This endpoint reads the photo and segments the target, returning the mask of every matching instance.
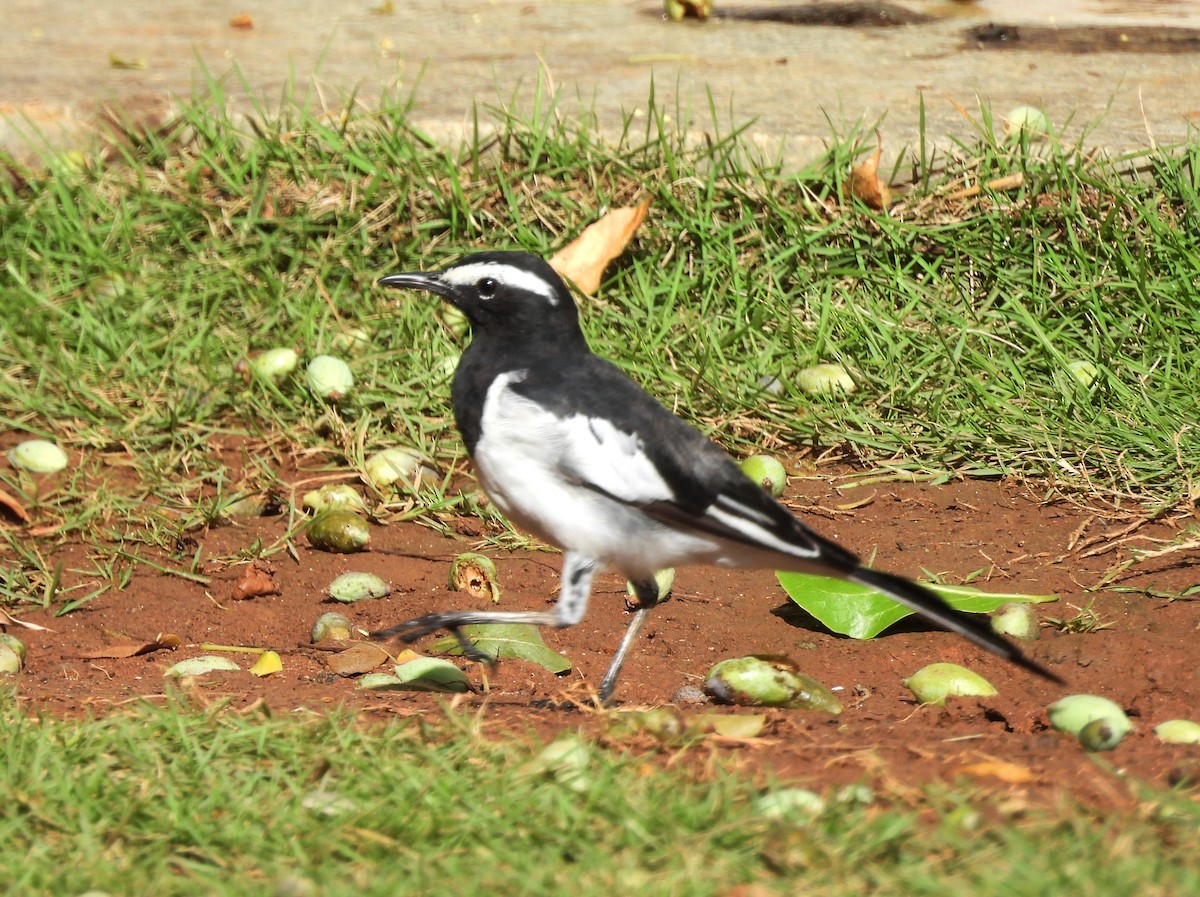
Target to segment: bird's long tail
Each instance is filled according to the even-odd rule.
[[[949,631],[959,634],[980,646],[1033,673],[1060,684],[1064,681],[1057,675],[1025,656],[1015,645],[993,632],[985,619],[958,611],[950,607],[932,591],[912,581],[880,571],[860,567],[846,578],[876,590],[910,607],[929,620]]]

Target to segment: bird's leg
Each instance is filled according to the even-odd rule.
[[[456,625],[447,627],[458,643],[462,650],[463,656],[470,660],[493,667],[498,663],[498,657],[493,656],[475,646],[463,633],[460,627]],[[408,637],[404,640],[408,642],[412,639]]]
[[[634,590],[639,603],[625,632],[618,648],[601,683],[598,693],[598,702],[601,706],[607,703],[613,692],[622,667],[629,650],[636,639],[649,613],[659,601],[658,583],[651,577],[649,580],[633,583]]]
[[[525,624],[539,626],[567,627],[578,623],[585,614],[590,594],[592,579],[600,564],[590,558],[568,551],[564,556],[560,596],[553,611],[467,611],[432,613],[369,634],[374,639],[386,639],[398,635],[407,644],[440,629],[446,629],[455,636],[467,657],[480,662],[493,663],[495,659],[472,644],[461,632],[461,627],[479,624]]]

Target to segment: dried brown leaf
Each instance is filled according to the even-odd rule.
[[[4,610],[0,608],[0,624],[15,625],[34,631],[54,632],[47,627],[32,623],[13,616]]]
[[[882,152],[882,143],[877,133],[878,146],[872,156],[852,169],[847,187],[848,193],[873,209],[886,210],[890,204],[890,188],[877,174]]]
[[[376,645],[360,641],[344,651],[332,655],[327,658],[327,664],[332,671],[340,676],[352,676],[371,671],[389,659],[389,655],[387,651]]]
[[[951,200],[956,200],[973,197],[981,194],[984,188],[995,191],[1011,190],[1019,188],[1024,185],[1024,173],[1018,172],[991,180],[982,185],[976,184],[949,194],[947,198]]]
[[[179,635],[169,634],[160,634],[150,641],[140,642],[115,643],[99,648],[81,652],[79,656],[85,659],[112,659],[133,657],[161,650],[173,650],[181,646],[183,642]]]
[[[31,520],[28,512],[19,500],[2,489],[0,489],[0,506],[7,510],[14,517],[22,523],[27,523]]]
[[[273,578],[270,571],[256,564],[252,564],[244,568],[231,592],[231,598],[238,601],[265,595],[278,594],[280,590]]]
[[[574,282],[581,291],[588,295],[594,294],[598,288],[604,270],[610,262],[622,253],[647,215],[651,200],[648,199],[636,206],[612,208],[597,221],[590,225],[572,242],[558,251],[548,262],[561,276]]]

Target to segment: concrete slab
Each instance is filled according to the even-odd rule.
[[[1200,118],[1200,54],[1097,53],[1070,55],[978,49],[964,41],[963,28],[995,18],[1041,24],[1094,21],[1200,25],[1200,3],[1011,2],[949,3],[908,0],[907,7],[935,16],[931,23],[890,28],[848,29],[723,20],[677,23],[664,20],[657,0],[396,0],[390,14],[371,11],[381,0],[295,0],[291,2],[139,0],[102,4],[73,0],[6,0],[0,43],[0,146],[25,152],[30,131],[39,130],[57,147],[83,145],[97,109],[104,104],[135,110],[153,109],[202,85],[205,75],[226,76],[229,97],[247,107],[252,96],[274,104],[289,82],[335,109],[353,90],[370,107],[384,89],[415,94],[414,119],[440,137],[453,140],[469,124],[473,108],[501,105],[529,112],[540,83],[558,89],[564,115],[591,109],[602,126],[614,128],[654,96],[682,129],[713,130],[710,101],[721,129],[753,120],[753,130],[769,146],[783,145],[792,165],[818,154],[831,130],[882,119],[885,142],[893,149],[916,142],[922,98],[929,134],[970,137],[973,126],[960,110],[976,113],[981,99],[999,114],[1018,104],[1042,105],[1069,138],[1094,125],[1092,144],[1120,150],[1185,141]],[[772,0],[716,0],[720,8],[763,6]],[[254,27],[233,28],[231,18],[245,11]]]

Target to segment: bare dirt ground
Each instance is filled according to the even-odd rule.
[[[817,787],[833,782],[866,781],[886,790],[963,776],[1006,800],[1050,804],[1065,794],[1105,808],[1127,804],[1141,782],[1162,788],[1200,777],[1200,748],[1159,744],[1151,729],[1166,718],[1196,717],[1200,678],[1196,644],[1200,604],[1128,591],[1087,591],[1134,546],[1177,537],[1186,520],[1145,524],[1125,533],[1131,519],[1036,495],[1029,486],[976,480],[939,486],[881,481],[842,491],[852,471],[843,469],[793,480],[785,500],[824,533],[865,555],[875,551],[875,566],[911,575],[933,570],[953,583],[984,567],[974,585],[1001,591],[1058,592],[1062,600],[1038,607],[1043,620],[1076,617],[1091,601],[1103,629],[1072,633],[1047,624],[1029,653],[1069,682],[1064,689],[1017,670],[947,633],[910,626],[867,642],[830,635],[793,606],[769,571],[679,570],[673,598],[654,612],[616,690],[618,708],[665,704],[682,684],[699,684],[716,660],[754,653],[788,654],[810,675],[838,691],[847,709],[839,718],[800,710],[769,710],[765,734],[740,745],[711,739],[688,753],[706,763],[717,753],[724,764]],[[260,680],[247,672],[209,675],[199,688],[204,700],[230,699],[235,709],[263,699],[276,713],[347,705],[371,717],[446,713],[447,695],[364,691],[328,670],[327,654],[308,645],[311,622],[324,611],[340,609],[366,631],[432,611],[470,607],[473,600],[446,587],[449,560],[473,541],[450,539],[416,523],[374,527],[370,550],[353,556],[324,553],[298,541],[298,560],[281,551],[265,562],[280,592],[240,601],[229,597],[242,566],[211,565],[207,585],[140,566],[124,592],[109,592],[61,619],[35,612],[22,618],[51,627],[51,632],[14,631],[27,641],[30,656],[19,680],[19,699],[28,712],[70,717],[163,699],[165,667],[202,651],[203,642],[273,648],[283,656],[283,672]],[[565,727],[603,733],[604,715],[576,708],[598,683],[627,621],[623,581],[610,574],[599,579],[591,611],[582,626],[544,633],[547,644],[573,661],[574,669],[559,678],[530,663],[507,659],[491,671],[463,661],[473,682],[489,690],[453,699],[456,711],[472,714],[490,737],[551,737]],[[1114,752],[1092,756],[1047,726],[1045,706],[1072,691],[1108,695],[1128,710],[1137,728]],[[900,680],[939,659],[967,665],[992,681],[1001,694],[989,699],[953,699],[945,709],[918,706]],[[495,552],[506,609],[541,608],[556,593],[559,557],[548,552]],[[194,535],[204,557],[228,556],[261,540],[269,544],[285,532],[285,517],[260,517]],[[1139,565],[1116,584],[1176,594],[1197,583],[1196,557],[1177,552]],[[349,569],[375,572],[396,588],[387,598],[335,606],[323,593],[330,580]],[[85,658],[104,646],[152,639],[159,633],[176,633],[185,646],[126,658]],[[67,572],[81,566],[83,546],[68,544],[57,550]],[[189,544],[180,558],[158,560],[181,568],[197,547]],[[466,533],[480,526],[473,518],[459,522]],[[245,670],[253,656],[230,654]],[[630,747],[654,753],[650,739]]]

